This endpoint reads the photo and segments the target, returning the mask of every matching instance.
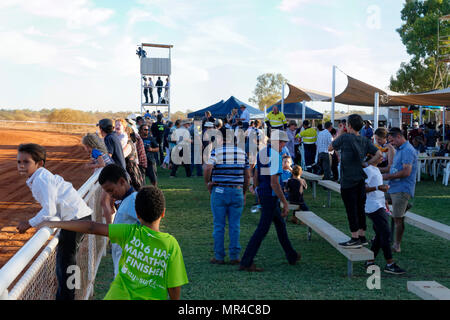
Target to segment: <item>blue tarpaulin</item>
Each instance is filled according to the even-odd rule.
[[[188,114],[188,118],[203,118],[205,111],[210,111],[213,117],[218,118],[224,118],[235,108],[239,110],[241,105],[245,105],[250,115],[250,118],[255,119],[260,119],[264,118],[264,112],[257,109],[241,101],[233,96],[231,96],[227,101],[223,102],[223,100],[215,104],[208,107]]]

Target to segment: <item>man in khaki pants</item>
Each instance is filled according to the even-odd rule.
[[[391,199],[393,208],[392,215],[394,219],[396,232],[394,240],[393,249],[396,253],[401,251],[400,246],[404,230],[404,216],[406,212],[410,207],[408,201],[414,196],[415,186],[415,180],[417,169],[417,153],[414,148],[404,137],[400,129],[401,128],[391,128],[388,134],[389,143],[396,148],[396,153],[389,173],[383,174],[383,180],[389,180],[389,187],[388,195]]]

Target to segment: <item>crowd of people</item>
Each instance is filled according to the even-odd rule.
[[[18,151],[18,171],[25,177],[33,195],[43,208],[33,219],[19,223],[18,232],[25,232],[28,228],[44,226],[62,228],[57,257],[58,299],[74,299],[74,290],[66,287],[68,265],[76,264],[76,249],[83,233],[90,233],[109,237],[112,243],[112,255],[115,277],[105,299],[153,299],[180,298],[180,287],[188,282],[181,251],[175,238],[159,231],[159,223],[165,212],[164,196],[158,187],[158,170],[170,170],[170,178],[176,178],[178,166],[184,166],[186,177],[201,176],[210,195],[213,224],[214,256],[209,261],[213,264],[225,264],[227,254],[224,242],[227,219],[229,231],[229,264],[239,266],[240,271],[259,272],[264,271],[255,265],[254,259],[273,221],[288,264],[295,265],[302,257],[290,242],[286,227],[290,204],[298,204],[303,211],[309,211],[302,195],[309,185],[301,178],[303,170],[324,175],[323,179],[339,181],[351,235],[350,240],[339,244],[344,248],[353,249],[370,244],[365,236],[367,216],[372,222],[375,234],[370,246],[375,256],[382,250],[386,261],[384,271],[394,274],[406,273],[393,260],[392,251],[399,253],[404,229],[404,215],[410,207],[409,200],[414,196],[417,153],[400,128],[379,128],[375,130],[357,114],[351,115],[336,128],[328,121],[314,128],[307,119],[299,127],[296,120],[289,120],[275,106],[264,120],[251,120],[244,104],[222,119],[214,118],[210,112],[206,112],[201,122],[178,118],[175,122],[164,120],[161,112],[124,119],[103,119],[98,122],[98,133],[87,133],[81,140],[90,162],[85,167],[99,171],[99,183],[102,187],[101,204],[106,224],[90,222],[91,211],[69,183],[45,169],[46,152],[42,146],[31,144],[20,145]],[[242,255],[240,241],[240,221],[248,191],[254,195],[254,205],[260,212],[260,220]],[[389,217],[395,222],[395,235],[390,234]],[[61,204],[70,206],[72,210],[60,211]],[[366,261],[366,267],[373,265],[375,261]],[[289,221],[300,223],[293,215]]]

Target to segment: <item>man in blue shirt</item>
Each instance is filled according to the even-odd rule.
[[[392,201],[393,210],[392,214],[394,219],[396,230],[395,235],[395,239],[393,247],[394,251],[399,252],[401,251],[400,246],[404,230],[404,215],[410,206],[408,202],[414,195],[417,169],[417,153],[414,148],[404,137],[400,129],[394,127],[388,132],[389,143],[396,148],[396,153],[389,173],[383,174],[383,180],[389,180],[389,187],[388,194]]]
[[[371,127],[371,123],[368,119],[366,122],[365,120],[365,125],[361,131],[360,135],[364,137],[367,137],[368,139],[372,139],[373,135],[373,129]]]
[[[261,215],[259,223],[247,246],[241,261],[239,270],[243,270],[251,272],[259,272],[264,270],[256,267],[253,260],[273,221],[274,222],[279,241],[283,248],[289,264],[294,265],[300,260],[301,254],[295,251],[288,237],[284,217],[288,216],[288,203],[285,197],[280,184],[280,178],[282,171],[282,160],[281,151],[289,139],[286,132],[281,130],[272,130],[271,137],[271,144],[259,152],[257,160],[257,168],[254,178],[254,184],[258,186],[258,194],[261,206]],[[283,202],[283,213],[280,212],[280,202]]]

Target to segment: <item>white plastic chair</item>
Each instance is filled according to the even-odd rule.
[[[442,183],[446,186],[448,186],[448,182],[450,177],[450,160],[446,165],[444,170],[443,171],[443,178]]]

